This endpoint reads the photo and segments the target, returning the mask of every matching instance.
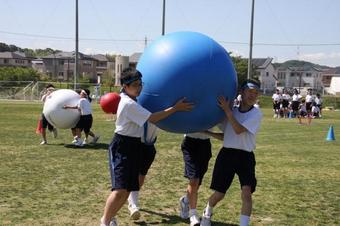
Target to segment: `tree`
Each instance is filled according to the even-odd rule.
[[[234,64],[235,69],[237,73],[238,80],[238,84],[242,84],[243,82],[247,80],[248,64],[247,59],[241,58],[240,56],[236,56],[236,57],[233,56],[231,57]]]

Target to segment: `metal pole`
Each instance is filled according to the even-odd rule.
[[[164,36],[165,32],[165,10],[166,0],[163,0],[163,9],[162,24],[162,36]]]
[[[250,39],[249,48],[250,46],[249,53],[248,66],[248,70],[247,79],[250,79],[252,76],[252,56],[253,40],[253,30],[254,14],[254,10],[255,0],[252,0],[252,5],[251,18],[250,35]]]
[[[76,0],[76,25],[75,30],[76,28],[75,37],[75,59],[74,82],[74,90],[76,90],[77,86],[77,76],[79,72],[78,71],[79,67],[78,66],[78,54],[79,56],[78,49],[78,41],[79,43],[78,34],[78,0]]]

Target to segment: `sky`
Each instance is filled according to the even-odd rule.
[[[253,47],[253,58],[273,57],[273,63],[281,63],[288,60],[303,60],[318,64],[330,66],[340,66],[340,0],[255,0]],[[111,54],[130,55],[136,52],[142,52],[147,45],[161,36],[162,28],[162,12],[163,0],[79,0],[79,51],[86,54]],[[51,48],[66,51],[75,51],[75,0],[0,0],[0,42],[15,45],[22,48],[42,49]],[[249,54],[251,7],[252,0],[166,0],[165,33],[181,31],[193,31],[202,33],[209,36],[220,44],[233,55],[248,58]]]

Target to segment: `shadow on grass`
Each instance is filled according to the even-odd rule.
[[[87,150],[85,149],[98,150],[108,150],[109,144],[103,143],[89,144],[85,145],[82,147],[77,146],[73,144],[66,144],[62,143],[60,144],[56,144],[58,145],[62,145],[66,148],[76,149],[80,149]]]
[[[151,222],[149,221],[147,222],[143,221],[139,221],[133,222],[137,225],[143,225],[141,226],[148,225],[152,225],[171,224],[175,224],[182,223],[189,224],[189,220],[185,220],[180,217],[176,215],[171,215],[163,213],[151,211],[150,210],[140,209],[141,212],[144,212],[149,214],[161,216],[159,217],[163,218],[159,221],[155,221]],[[239,226],[236,224],[231,224],[220,222],[212,221],[212,225],[219,226]]]

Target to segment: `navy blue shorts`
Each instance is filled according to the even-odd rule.
[[[92,114],[88,115],[81,115],[79,120],[76,126],[76,128],[78,128],[82,130],[86,133],[89,133],[92,126],[93,120]]]
[[[139,173],[144,176],[148,174],[147,173],[153,162],[155,158],[156,152],[155,146],[153,144],[149,145],[142,143],[141,144],[141,148],[140,169]]]
[[[42,121],[42,128],[46,129],[47,127],[49,131],[52,131],[54,128],[47,120],[45,116],[44,115],[44,114],[41,115]]]
[[[116,133],[114,136],[112,141],[109,146],[109,163],[111,176],[112,190],[121,189],[125,189],[128,191],[139,191],[139,167],[140,157],[141,139],[139,138],[124,136]]]
[[[183,159],[185,164],[185,169],[184,176],[189,179],[200,179],[199,184],[201,184],[204,176],[207,171],[208,167],[209,161],[212,155],[211,152],[211,146],[210,139],[197,139],[186,136],[182,142],[181,147],[183,155]]]
[[[235,174],[238,175],[241,187],[244,186],[250,186],[252,194],[255,191],[257,182],[255,175],[255,167],[256,163],[254,153],[252,152],[248,152],[243,150],[227,148],[223,147],[220,151],[216,159],[216,160],[213,172],[212,180],[210,188],[214,190],[222,193],[226,193],[232,182]]]

